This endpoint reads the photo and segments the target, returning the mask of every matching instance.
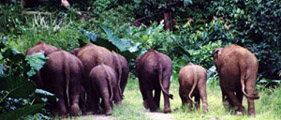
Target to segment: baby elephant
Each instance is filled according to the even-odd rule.
[[[190,62],[189,64],[181,68],[179,74],[179,84],[180,82],[179,94],[182,100],[182,104],[183,106],[187,103],[189,103],[191,109],[193,105],[192,96],[196,97],[195,98],[195,104],[198,109],[200,105],[200,97],[203,103],[203,111],[206,112],[208,111],[207,95],[206,90],[206,83],[207,75],[206,70],[202,67],[198,65],[194,65],[194,64]]]
[[[98,107],[99,108],[101,106],[105,109],[105,114],[107,115],[111,115],[112,113],[112,103],[113,97],[116,98],[120,98],[121,100],[121,90],[122,89],[118,88],[117,80],[117,76],[115,71],[110,67],[104,64],[101,64],[95,67],[90,71],[88,84],[91,86],[91,87],[87,89],[88,95],[88,97],[91,97],[89,102],[92,104],[90,108],[94,111],[94,113],[99,111]],[[103,105],[101,105],[100,104],[100,97],[102,100]]]

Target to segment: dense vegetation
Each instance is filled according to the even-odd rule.
[[[0,113],[17,110],[21,112],[25,115],[37,113],[44,113],[35,115],[38,117],[47,119],[45,110],[40,110],[48,99],[53,99],[51,94],[44,91],[36,90],[33,83],[28,78],[33,74],[30,70],[34,72],[42,67],[31,65],[40,61],[43,65],[46,58],[39,55],[29,62],[24,54],[27,49],[35,44],[40,40],[42,40],[59,48],[69,51],[90,41],[108,48],[116,50],[131,61],[132,73],[133,71],[133,62],[136,57],[149,49],[156,49],[170,56],[173,60],[173,79],[177,78],[177,74],[180,68],[188,62],[192,62],[203,66],[207,69],[213,66],[213,61],[211,55],[215,48],[224,46],[235,43],[247,48],[255,54],[259,61],[259,75],[257,81],[263,83],[280,82],[281,58],[281,19],[281,2],[278,0],[267,0],[269,1],[257,0],[253,1],[235,0],[226,1],[222,0],[202,1],[204,0],[138,0],[131,1],[113,0],[105,0],[71,1],[72,12],[61,6],[59,0],[40,0],[36,2],[33,0],[26,0],[26,6],[24,7],[16,0],[10,1],[1,1],[0,10],[0,72],[1,78],[0,91]],[[28,87],[20,89],[27,90],[25,96],[17,96],[13,91],[20,91],[16,85],[5,88],[6,84],[17,82],[22,80]],[[33,107],[34,111],[27,113],[22,112],[27,107]],[[82,11],[83,15],[78,15],[75,11]],[[27,11],[35,11],[35,13],[31,13]]]

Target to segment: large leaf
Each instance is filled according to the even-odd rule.
[[[27,80],[26,78],[22,77],[18,77],[10,75],[11,76],[7,76],[1,77],[0,84],[0,88],[3,90],[8,91],[8,92],[5,96],[0,102],[6,97],[11,96],[9,97],[20,98],[25,98],[29,96],[29,95],[35,91],[35,86],[33,82]]]
[[[58,102],[58,98],[56,98],[54,94],[44,90],[40,89],[36,89],[35,93],[36,99],[37,102],[41,102],[46,103],[48,101],[52,101],[50,103]]]
[[[0,40],[1,40],[0,43],[0,49],[7,47],[6,46],[7,40],[8,42],[8,37],[2,37],[1,35]]]
[[[105,27],[100,25],[100,26],[102,29],[106,34],[109,41],[117,47],[120,51],[121,52],[123,52],[127,50],[127,45],[123,42],[121,40],[118,36]]]
[[[184,6],[188,6],[188,5],[192,4],[192,0],[183,0],[184,4]]]
[[[2,55],[3,57],[12,61],[15,63],[17,63],[23,60],[24,60],[25,57],[24,54],[20,53],[17,49],[12,48],[8,48],[8,49],[4,51]]]
[[[1,120],[15,120],[19,119],[24,116],[38,112],[42,109],[41,108],[45,106],[45,104],[36,104],[28,106],[21,108],[20,108],[14,111],[10,111],[4,112],[4,113],[0,115]]]
[[[0,64],[0,76],[3,76],[5,73],[4,74],[5,68],[3,64]]]
[[[48,59],[43,53],[37,53],[30,56],[27,56],[26,58],[27,62],[30,66],[31,67],[30,71],[27,72],[27,74],[30,78],[32,76],[43,67],[45,63]]]

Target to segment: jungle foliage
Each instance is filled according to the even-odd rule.
[[[69,0],[74,11],[70,11],[60,6],[59,0],[29,0],[25,0],[27,4],[24,8],[19,0],[1,1],[0,8],[0,73],[1,77],[0,92],[0,109],[1,117],[11,113],[18,112],[20,116],[9,116],[18,118],[35,113],[41,113],[34,115],[41,119],[48,119],[46,115],[46,111],[41,109],[46,104],[47,100],[55,100],[51,93],[35,89],[35,85],[29,78],[42,67],[46,58],[41,55],[37,55],[32,58],[28,58],[23,54],[27,49],[35,44],[40,40],[65,50],[70,51],[76,47],[80,47],[87,42],[92,42],[118,52],[125,56],[133,67],[135,58],[149,49],[156,49],[170,56],[173,60],[173,76],[176,76],[180,68],[189,62],[201,65],[207,69],[213,66],[213,60],[211,55],[214,49],[218,47],[222,47],[231,44],[237,44],[247,48],[255,54],[259,61],[259,74],[258,81],[269,82],[280,82],[281,66],[281,24],[281,2],[278,0],[231,0],[227,1],[223,0],[214,0],[210,1],[200,0],[113,0],[87,0],[81,1],[73,0]],[[74,10],[81,10],[87,17],[76,14]],[[32,14],[29,14],[25,11],[36,11]],[[41,63],[38,67],[34,63]]]

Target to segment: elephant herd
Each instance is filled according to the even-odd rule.
[[[46,90],[55,94],[58,99],[58,103],[54,103],[53,110],[58,110],[59,116],[66,117],[70,114],[72,116],[78,116],[81,112],[84,116],[88,112],[95,114],[100,114],[111,115],[112,111],[113,103],[117,105],[122,105],[123,96],[128,77],[129,69],[127,60],[122,56],[103,47],[89,43],[80,48],[76,48],[70,53],[40,41],[34,46],[28,49],[26,55],[32,55],[36,53],[43,52],[48,58],[48,60],[41,70],[36,73],[32,78],[38,88]],[[244,94],[248,101],[248,115],[255,116],[254,100],[260,98],[255,89],[256,78],[258,70],[258,62],[256,57],[248,50],[240,46],[234,44],[221,48],[217,48],[212,54],[216,68],[219,74],[219,81],[222,93],[222,98],[223,104],[233,108],[236,114],[242,114],[246,111],[242,104]],[[135,60],[135,65],[136,73],[139,79],[139,86],[143,101],[143,106],[153,112],[158,111],[160,107],[160,97],[162,92],[164,96],[164,113],[171,113],[171,108],[169,99],[173,99],[173,95],[169,93],[169,89],[172,70],[172,60],[166,55],[155,50],[150,50]],[[189,104],[189,108],[194,106],[199,109],[201,98],[202,102],[202,107],[204,112],[208,112],[208,107],[206,87],[207,74],[204,68],[190,62],[179,70],[179,95],[182,101],[182,105]],[[195,102],[191,99],[195,96]]]

